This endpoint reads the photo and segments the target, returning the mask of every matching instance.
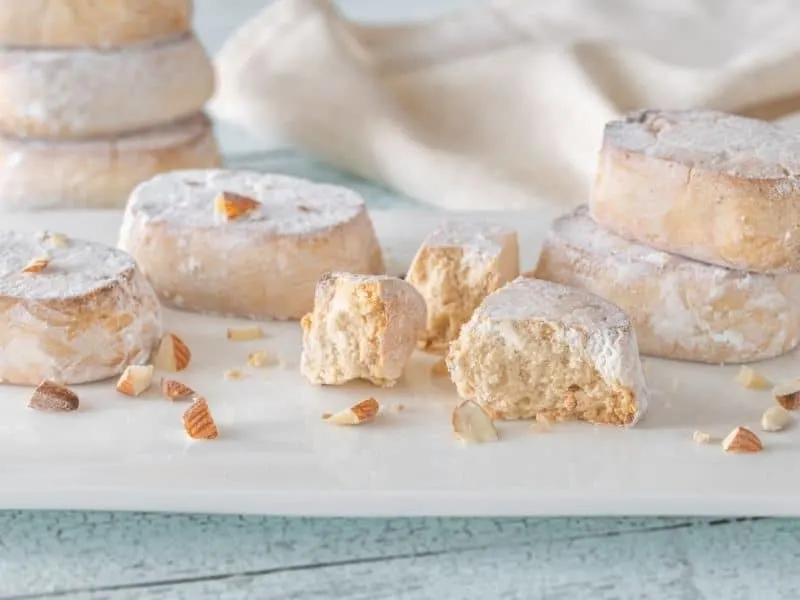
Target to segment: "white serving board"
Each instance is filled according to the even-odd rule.
[[[70,414],[42,414],[25,408],[30,389],[0,386],[0,508],[49,509],[95,509],[357,516],[398,515],[515,515],[730,514],[800,515],[800,479],[794,475],[800,456],[800,428],[762,436],[766,449],[757,455],[726,455],[717,444],[698,447],[690,439],[695,428],[722,436],[738,424],[756,427],[762,411],[773,402],[769,393],[744,390],[732,381],[737,368],[647,360],[654,401],[642,424],[629,430],[575,423],[556,427],[551,433],[533,433],[527,423],[501,423],[501,442],[465,448],[453,438],[449,424],[456,393],[448,382],[431,380],[428,371],[434,359],[417,352],[404,381],[390,391],[359,384],[335,388],[310,387],[296,371],[300,335],[296,323],[265,323],[268,340],[235,343],[225,340],[225,328],[237,321],[168,311],[167,326],[185,338],[195,355],[192,365],[180,378],[207,396],[222,437],[215,441],[190,441],[184,435],[180,418],[185,406],[160,399],[155,392],[138,400],[117,395],[111,382],[80,386],[81,411]],[[119,212],[3,215],[1,227],[60,230],[71,235],[114,244],[120,220]],[[423,235],[440,219],[436,214],[421,212],[376,212],[372,214],[394,273],[402,273]],[[341,429],[323,422],[319,416],[371,395],[386,405],[401,401],[407,408],[400,414],[385,414],[368,426]],[[541,212],[525,214],[476,214],[474,218],[510,223],[520,230],[524,268],[533,267],[542,236],[554,213]],[[289,360],[293,369],[248,370],[245,380],[224,380],[224,370],[241,366],[250,350],[271,349]],[[796,353],[758,367],[776,380],[800,375]]]

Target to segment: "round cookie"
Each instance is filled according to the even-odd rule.
[[[6,383],[36,385],[46,378],[66,384],[75,384],[104,379],[121,373],[127,365],[145,363],[161,336],[161,310],[156,295],[129,255],[117,249],[99,244],[70,239],[56,234],[37,234],[2,231],[0,235],[0,348],[0,378]]]
[[[0,45],[36,47],[78,47],[82,46],[111,47],[178,36],[188,32],[191,26],[192,4],[190,0],[0,0]]]
[[[762,272],[800,272],[800,134],[766,122],[713,111],[696,109],[681,111],[641,110],[606,125],[597,174],[591,194],[590,207],[592,217],[601,225],[627,239],[672,253],[726,267]]]
[[[645,354],[668,358],[711,363],[734,363],[754,361],[777,356],[794,348],[800,340],[800,307],[796,300],[800,295],[800,274],[771,275],[739,271],[695,261],[629,242],[602,228],[589,217],[585,206],[554,222],[544,242],[535,277],[586,290],[613,302],[626,311],[634,323],[640,350]]]
[[[0,49],[0,132],[20,137],[53,138],[82,138],[117,134],[151,127],[183,118],[200,111],[213,92],[214,80],[213,69],[204,49],[192,34],[159,42],[132,46],[111,50],[82,49],[68,50]]]
[[[162,299],[170,305],[193,311],[219,313],[255,318],[298,319],[312,309],[316,282],[325,272],[338,271],[366,274],[382,274],[384,270],[381,250],[362,198],[352,190],[284,176],[221,170],[197,170],[160,175],[138,187],[131,196],[124,218],[119,245],[131,253]],[[236,217],[227,217],[216,208],[224,193],[232,205],[252,206],[252,210]]]
[[[133,134],[101,139],[66,141],[44,140],[26,140],[0,136],[0,211],[34,210],[60,208],[123,208],[132,190],[140,183],[162,172],[190,168],[211,168],[220,166],[221,160],[210,122],[202,113],[181,121]]]

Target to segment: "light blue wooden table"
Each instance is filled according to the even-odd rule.
[[[481,599],[656,599],[661,600],[800,599],[800,522],[794,520],[661,518],[641,519],[400,518],[392,519],[330,519],[152,514],[0,511],[0,600],[28,598],[122,599],[127,598],[190,599],[312,599],[337,598],[372,600],[399,598],[415,600]],[[354,178],[290,151],[279,150],[233,156],[230,165],[278,171],[349,185],[363,192],[372,207],[415,203],[372,183]]]
[[[597,600],[638,599],[680,600],[711,599],[798,599],[800,528],[795,521],[769,520],[623,519],[322,519],[190,516],[105,513],[11,513],[0,514],[0,598],[67,598],[119,600],[125,598],[303,600],[337,598],[375,600],[392,598],[417,599],[552,599],[573,598]]]

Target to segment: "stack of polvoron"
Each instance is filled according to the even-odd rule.
[[[556,221],[549,232],[535,273],[537,277],[587,289],[623,307],[635,322],[641,352],[657,356],[714,363],[745,362],[777,356],[795,347],[800,337],[800,136],[766,122],[705,110],[673,111],[643,110],[606,125],[598,171],[588,208],[584,206]]]
[[[123,206],[130,192],[138,183],[164,171],[193,167],[215,167],[221,161],[210,123],[202,108],[213,92],[213,70],[208,57],[191,30],[192,0],[10,0],[0,3],[0,210]]]

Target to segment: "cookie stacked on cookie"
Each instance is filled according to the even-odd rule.
[[[534,276],[582,288],[613,301],[627,311],[635,323],[640,348],[644,354],[713,363],[744,362],[777,356],[794,348],[800,340],[800,192],[800,136],[769,123],[708,110],[669,111],[642,110],[606,125],[598,170],[589,205],[557,220],[548,235]]]
[[[21,210],[60,207],[121,207],[134,186],[158,173],[181,168],[218,166],[220,159],[210,122],[202,111],[213,90],[213,69],[209,58],[191,30],[192,0],[30,0],[0,3],[0,173],[0,210]]]

